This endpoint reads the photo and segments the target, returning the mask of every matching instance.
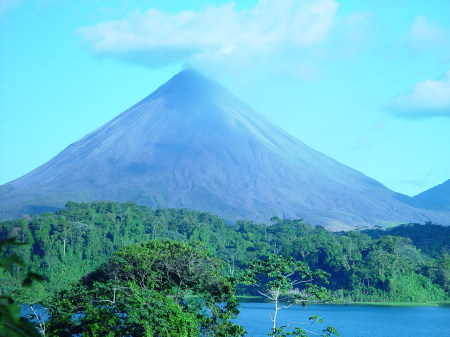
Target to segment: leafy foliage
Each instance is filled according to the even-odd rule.
[[[425,224],[421,224],[415,223],[405,224],[385,229],[386,230],[376,229],[365,230],[364,232],[370,235],[371,237],[376,238],[387,235],[404,237],[410,239],[413,244],[424,253],[433,257],[441,256],[445,254],[450,254],[450,227],[441,226],[427,221]]]
[[[280,311],[293,305],[300,304],[306,307],[307,303],[328,300],[330,297],[325,287],[314,284],[315,280],[326,280],[329,275],[321,270],[311,271],[309,267],[304,263],[296,260],[291,257],[284,257],[277,255],[271,255],[266,259],[262,260],[254,259],[250,264],[242,273],[240,280],[245,284],[254,286],[257,292],[261,295],[269,299],[274,305],[274,312],[270,317],[272,324],[272,329],[268,336],[276,337],[293,336],[303,337],[307,335],[308,330],[298,326],[290,327],[291,323],[285,326],[277,326],[277,319]],[[322,336],[329,336],[332,334],[339,336],[335,328],[328,327]],[[323,321],[319,316],[310,316],[310,322]]]
[[[0,298],[0,336],[19,337],[37,337],[41,334],[35,329],[34,325],[24,318],[20,316],[20,311],[19,307],[13,299],[5,293]],[[25,267],[25,264],[19,256],[12,254],[5,258],[0,256],[0,270],[16,265],[16,266]],[[30,287],[33,281],[40,281],[43,279],[41,275],[32,272],[28,272],[22,282],[22,287]],[[14,239],[9,239],[0,242],[0,253],[5,246],[20,246],[24,244],[17,243]]]
[[[331,233],[320,227],[314,227],[301,221],[275,218],[269,224],[255,224],[246,220],[227,225],[219,217],[203,212],[171,209],[153,210],[131,203],[102,202],[80,203],[69,202],[64,210],[52,213],[0,223],[0,240],[12,238],[27,245],[7,247],[4,251],[4,257],[16,255],[35,271],[46,276],[46,281],[34,286],[32,291],[15,292],[13,297],[32,302],[61,290],[97,268],[122,247],[135,243],[167,238],[189,243],[202,242],[209,253],[225,261],[228,274],[234,276],[253,259],[264,259],[271,254],[289,256],[305,263],[312,269],[322,269],[331,275],[328,287],[335,292],[340,301],[421,301],[426,298],[430,301],[442,301],[448,299],[450,291],[450,255],[446,247],[450,245],[448,228],[432,224],[418,225],[406,225],[385,230],[357,231],[342,233]],[[20,280],[26,277],[27,270],[16,265],[0,271],[1,280],[0,293],[10,294],[21,287]],[[403,284],[412,278],[429,280],[427,285],[423,282],[413,282],[409,291],[399,291],[395,284]],[[258,294],[254,290],[244,289],[252,294]]]
[[[180,242],[164,239],[127,246],[115,254],[103,265],[70,288],[59,293],[44,304],[49,308],[50,318],[47,328],[52,336],[69,336],[81,334],[85,336],[198,336],[199,334],[219,336],[242,336],[244,332],[243,328],[231,322],[238,313],[233,283],[222,274],[223,267],[221,261],[213,257],[200,246],[195,247]]]

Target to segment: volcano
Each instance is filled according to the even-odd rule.
[[[65,149],[51,160],[22,177],[0,186],[0,210],[3,220],[63,207],[67,201],[88,201],[101,200],[130,201],[156,208],[187,208],[211,212],[231,222],[240,219],[264,222],[274,216],[289,218],[303,218],[310,223],[322,225],[335,229],[348,229],[355,226],[372,226],[376,224],[432,221],[443,223],[450,218],[447,214],[415,208],[408,197],[391,191],[378,182],[312,149],[267,120],[220,85],[188,69],[175,76],[147,97],[106,124]]]

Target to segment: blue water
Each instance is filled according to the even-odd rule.
[[[308,322],[308,317],[315,315],[321,316],[325,321],[321,324],[315,323],[311,325],[301,325],[301,327],[320,333],[328,324],[337,328],[342,337],[450,337],[450,307],[424,307],[420,306],[412,307],[341,305],[311,305],[304,309],[300,306],[291,307],[280,311],[278,315],[279,325],[295,322],[303,323]],[[273,313],[273,303],[240,303],[240,315],[235,321],[243,326],[248,332],[248,337],[266,337],[271,328],[269,313]],[[38,312],[46,318],[45,308],[37,306]],[[25,306],[22,310],[22,316],[29,312],[29,308]]]
[[[279,312],[279,324],[285,324],[291,322],[307,322],[309,317],[313,315],[319,315],[326,321],[322,324],[302,325],[302,327],[319,333],[326,325],[331,325],[337,328],[342,337],[450,337],[450,307],[416,307],[374,306],[334,305],[312,305],[304,309],[298,306],[288,308]],[[271,328],[269,313],[273,313],[273,303],[241,303],[240,308],[241,313],[236,321],[247,329],[249,337],[266,337]]]

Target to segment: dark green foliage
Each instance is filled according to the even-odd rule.
[[[273,337],[285,337],[289,336],[298,337],[308,337],[308,334],[306,330],[299,327],[295,327],[286,332],[286,327],[282,326],[273,330],[269,335]],[[314,333],[314,335],[318,335],[324,337],[336,336],[340,336],[337,330],[333,326],[329,326],[323,330],[322,329],[322,334]],[[310,322],[324,322],[317,316],[313,316],[309,318]]]
[[[438,301],[446,300],[450,291],[450,259],[447,248],[450,244],[449,228],[431,224],[419,225],[405,225],[387,230],[377,230],[365,232],[354,231],[343,233],[331,233],[320,227],[314,227],[301,221],[273,218],[270,224],[256,224],[246,221],[239,221],[232,225],[227,225],[219,217],[203,212],[171,209],[153,210],[131,203],[102,202],[82,203],[69,202],[64,210],[53,213],[48,213],[0,224],[0,239],[14,238],[19,242],[27,242],[29,245],[9,247],[4,253],[6,257],[15,253],[33,270],[46,276],[47,280],[35,286],[32,292],[22,291],[20,296],[28,301],[33,301],[63,289],[71,282],[75,282],[104,263],[114,252],[127,245],[154,239],[168,238],[184,242],[202,242],[209,252],[226,262],[226,268],[230,276],[236,275],[237,271],[254,258],[264,258],[272,254],[290,256],[307,264],[312,269],[322,269],[331,275],[328,287],[339,295],[340,300],[377,301],[412,301],[425,298]],[[10,293],[21,286],[19,280],[26,275],[27,270],[17,265],[1,272],[0,293]],[[410,280],[414,286],[408,294],[394,284],[404,284]],[[425,284],[422,277],[426,278],[430,284]]]
[[[114,281],[95,283],[89,286],[79,283],[67,290],[62,291],[47,304],[50,314],[50,318],[47,324],[50,335],[55,336],[72,336],[78,334],[85,336],[165,336],[177,337],[198,336],[199,329],[195,314],[183,311],[182,307],[171,298],[161,293],[147,289],[143,289],[131,283],[124,287],[120,286]]]
[[[36,337],[41,336],[32,323],[20,316],[20,308],[11,296],[12,294],[3,293],[0,297],[0,336],[17,337]],[[12,254],[4,258],[1,254],[0,257],[0,272],[7,268],[13,268],[17,266],[24,268],[25,265],[22,259],[18,255]],[[44,278],[36,273],[28,272],[22,280],[16,280],[21,283],[21,287],[31,287],[33,281],[40,281]],[[0,254],[5,247],[23,246],[23,243],[18,243],[13,239],[7,239],[0,242]]]
[[[293,305],[300,304],[305,308],[308,303],[329,300],[330,296],[327,290],[323,287],[314,283],[318,280],[327,280],[328,274],[320,270],[312,271],[305,263],[298,261],[291,257],[285,257],[278,255],[272,255],[265,259],[255,259],[241,272],[240,281],[245,284],[253,286],[259,294],[267,298],[273,303],[274,307],[273,314],[269,316],[272,323],[272,328],[269,336],[276,337],[293,336],[302,337],[306,337],[308,330],[297,326],[302,323],[294,322],[284,326],[278,326],[277,321],[280,311]],[[328,327],[321,336],[339,335],[334,327]],[[319,316],[311,316],[309,319],[310,323],[315,322],[324,322]]]
[[[32,323],[20,316],[20,311],[18,306],[12,298],[2,296],[0,299],[0,336],[15,337],[37,337],[41,336]]]
[[[365,230],[364,232],[370,235],[371,237],[376,238],[387,235],[405,237],[410,239],[416,248],[420,249],[424,253],[433,257],[440,256],[446,254],[450,254],[450,227],[446,227],[428,222],[424,224],[411,223],[389,228],[384,230],[379,229]]]
[[[193,246],[180,242],[164,239],[128,246],[117,252],[103,265],[68,289],[61,292],[43,304],[49,308],[50,318],[48,324],[48,330],[51,336],[70,336],[80,334],[84,336],[174,336],[180,337],[197,336],[201,334],[225,337],[242,336],[245,330],[230,321],[238,312],[233,283],[223,273],[222,262],[212,256],[199,245]]]
[[[279,301],[290,304],[294,304],[301,303],[304,307],[308,302],[321,301],[327,299],[327,292],[325,288],[316,285],[312,281],[322,280],[326,280],[329,275],[321,270],[311,271],[308,265],[291,257],[285,257],[278,255],[271,255],[265,259],[256,259],[251,261],[250,265],[245,268],[241,273],[239,280],[244,284],[253,285],[261,295],[272,298],[274,290],[277,294]]]

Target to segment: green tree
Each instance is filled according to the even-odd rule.
[[[291,336],[302,337],[307,336],[309,330],[296,326],[289,329],[290,325],[280,327],[277,323],[278,316],[280,311],[293,305],[300,304],[305,308],[308,303],[326,300],[330,298],[329,294],[325,287],[312,283],[319,280],[326,281],[328,274],[321,270],[311,271],[309,267],[304,263],[296,260],[291,257],[285,257],[277,255],[272,255],[264,260],[253,260],[241,275],[240,280],[243,284],[253,286],[259,294],[270,300],[274,305],[274,311],[270,318],[272,325],[272,329],[268,336],[277,337]],[[322,331],[324,336],[339,335],[334,327],[329,326]],[[324,321],[318,316],[312,316],[308,318],[310,323]]]
[[[26,319],[20,316],[20,308],[11,296],[3,293],[0,297],[0,336],[17,337],[37,337],[41,336],[32,323],[31,323]],[[0,272],[4,269],[10,268],[15,265],[25,268],[25,265],[22,259],[17,255],[13,254],[6,257],[3,256],[3,248],[6,246],[18,246],[23,245],[23,243],[17,242],[13,239],[9,239],[0,242]],[[30,287],[33,281],[42,281],[42,276],[32,272],[28,272],[25,276],[22,282],[22,287]]]
[[[68,336],[80,334],[84,336],[186,336],[196,336],[200,334],[216,336],[243,336],[245,332],[242,327],[230,322],[238,313],[233,281],[223,275],[224,265],[219,259],[212,257],[201,245],[191,246],[186,243],[167,240],[153,240],[145,243],[130,245],[117,252],[107,263],[85,277],[70,289],[61,292],[46,304],[49,309],[50,317],[48,328],[52,336]]]

